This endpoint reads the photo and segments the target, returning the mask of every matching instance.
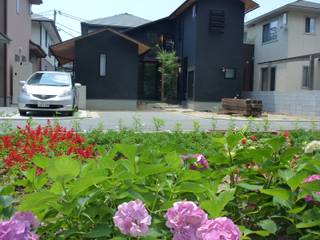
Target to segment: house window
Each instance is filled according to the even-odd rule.
[[[307,17],[305,20],[305,32],[308,33],[315,33],[316,31],[316,19],[311,17]]]
[[[45,32],[45,45],[47,49],[48,47],[48,34],[46,30]]]
[[[271,75],[269,80],[269,68],[262,68],[261,71],[261,91],[275,91],[276,89],[276,69],[277,68],[274,67],[270,68],[270,73]]]
[[[310,73],[309,66],[303,66],[303,70],[302,83],[302,87],[305,88],[310,89]]]
[[[20,12],[20,0],[16,0],[16,13],[19,14]]]
[[[158,44],[159,40],[158,38],[158,34],[154,32],[148,32],[147,35],[147,39],[148,43],[152,46]]]
[[[197,9],[196,5],[194,5],[192,11],[192,17],[195,18],[196,18],[197,14]]]
[[[209,32],[213,32],[224,33],[225,27],[225,11],[223,10],[210,10],[209,15]]]
[[[264,25],[263,28],[263,43],[269,42],[275,40],[277,40],[278,36],[278,21],[276,20]]]
[[[100,54],[100,76],[102,77],[106,76],[107,66],[107,55],[105,54]]]
[[[235,79],[236,77],[236,69],[234,68],[228,68],[224,69],[224,76],[225,74],[224,78],[227,79]]]
[[[189,71],[188,72],[188,78],[187,76],[188,82],[187,86],[188,92],[187,90],[188,94],[188,98],[189,100],[193,100],[194,98],[194,87],[195,71],[193,70]]]

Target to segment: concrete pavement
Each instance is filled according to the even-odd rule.
[[[214,115],[207,113],[195,113],[193,114],[188,111],[139,111],[135,112],[125,111],[94,112],[90,111],[83,111],[72,117],[54,117],[49,115],[45,116],[32,116],[34,124],[46,125],[48,119],[54,122],[58,122],[63,126],[70,128],[73,127],[88,131],[98,127],[102,127],[106,130],[118,130],[121,128],[128,128],[145,131],[155,131],[153,119],[157,118],[161,119],[165,122],[165,126],[160,130],[174,130],[178,128],[185,131],[192,131],[196,127],[200,126],[200,130],[208,130],[212,129],[221,130],[225,130],[231,127],[241,128],[247,126],[253,130],[268,130],[272,131],[283,130],[290,130],[298,128],[311,129],[320,129],[320,119],[296,118],[275,118],[269,117],[269,121],[267,118],[256,119]],[[20,117],[15,109],[6,109],[7,115],[0,113],[0,131],[2,126],[6,126],[10,124],[14,127],[18,125],[23,126],[27,123],[28,117]],[[0,112],[5,112],[1,107]]]

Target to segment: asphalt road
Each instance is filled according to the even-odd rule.
[[[99,127],[105,129],[119,130],[121,128],[128,128],[145,131],[155,131],[154,118],[162,119],[165,124],[160,130],[165,131],[180,129],[186,131],[191,131],[198,127],[202,130],[209,130],[213,129],[220,130],[225,130],[231,127],[241,128],[247,126],[253,130],[268,130],[272,131],[283,130],[289,130],[298,128],[311,129],[320,129],[320,120],[304,120],[299,122],[292,120],[275,120],[268,122],[260,120],[235,120],[217,118],[213,120],[211,119],[178,112],[152,111],[140,112],[118,111],[111,111],[107,112],[83,112],[79,113],[74,117],[54,117],[49,115],[39,116],[33,116],[33,120],[34,124],[46,125],[48,118],[53,122],[58,122],[63,126],[70,128],[72,127],[86,131],[88,131]],[[27,117],[21,117],[16,113],[14,109],[7,109],[5,115],[3,109],[0,109],[0,131],[5,130],[9,125],[14,126],[23,126],[27,123],[28,119]]]

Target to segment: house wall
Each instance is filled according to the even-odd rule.
[[[165,20],[162,21],[160,21],[153,23],[149,24],[129,30],[125,33],[131,37],[151,47],[155,47],[154,46],[159,43],[160,37],[163,33],[164,34],[172,35],[174,39],[176,33],[175,32],[175,21]]]
[[[254,66],[254,90],[261,90],[261,68],[266,67],[259,64],[261,63],[271,61],[279,59],[284,59],[288,57],[288,27],[283,24],[283,14],[277,16],[266,21],[264,21],[254,26],[246,27],[246,33],[247,37],[246,42],[250,43],[254,43],[255,47]],[[268,23],[275,20],[278,20],[278,39],[267,43],[263,43],[262,39],[263,33],[263,26]],[[283,69],[283,65],[280,64],[279,67],[279,78],[281,75],[285,75],[280,69]],[[278,75],[276,80],[281,82],[284,80],[279,79]]]
[[[197,24],[196,33],[197,37],[196,44],[196,65],[195,88],[195,101],[202,102],[220,102],[222,97],[233,97],[241,93],[243,77],[244,47],[243,43],[244,21],[244,5],[241,1],[235,0],[231,0],[227,1],[223,0],[216,1],[208,0],[198,1],[197,8]],[[225,10],[225,28],[224,33],[209,32],[209,13],[210,9]],[[236,78],[233,80],[228,80],[224,78],[223,67],[236,69]]]
[[[5,72],[5,44],[1,44],[0,42],[0,106],[3,106],[4,102],[4,90]],[[5,33],[5,2],[4,0],[0,0],[0,32]]]
[[[177,24],[177,31],[178,33],[176,38],[177,44],[177,54],[182,58],[180,59],[187,58],[188,60],[188,64],[187,68],[189,72],[191,70],[195,71],[195,75],[197,74],[196,65],[197,38],[197,16],[193,18],[193,7],[191,7],[180,16],[178,17]],[[199,5],[199,3],[195,5]]]
[[[20,0],[20,11],[18,14],[16,10],[16,5],[17,1],[13,0],[8,0],[7,3],[8,10],[7,19],[7,33],[8,37],[12,40],[8,45],[7,54],[7,83],[7,91],[11,97],[12,96],[13,86],[17,86],[19,83],[11,83],[12,75],[12,71],[13,63],[18,62],[22,62],[22,60],[25,60],[25,64],[29,62],[29,42],[31,38],[31,29],[30,4],[29,0]],[[19,59],[15,59],[16,55]]]
[[[290,12],[288,16],[288,57],[291,57],[316,53],[320,53],[320,13],[300,12]],[[305,17],[316,17],[316,33],[312,34],[305,33]]]
[[[110,109],[116,106],[120,109],[135,105],[138,97],[138,63],[139,61],[137,45],[110,32],[104,32],[76,41],[75,58],[75,73],[76,81],[87,86],[87,92],[88,106],[95,105],[100,109]],[[107,77],[100,77],[100,54],[105,54],[107,54]],[[118,104],[115,103],[117,99]]]
[[[43,24],[43,22],[36,21],[32,21],[32,41],[40,46],[44,51],[47,55],[44,59],[41,59],[41,69],[39,70],[48,71],[54,71],[56,66],[57,61],[56,61],[55,57],[50,54],[49,49],[50,45],[58,43],[58,42],[53,40],[53,38],[50,34],[49,30],[47,29],[46,24],[51,24],[49,23]],[[48,43],[46,46],[45,38],[46,40],[46,33],[47,35],[48,39]]]
[[[255,46],[255,57],[254,80],[254,90],[258,91],[261,90],[261,69],[269,65],[259,63],[270,61],[311,54],[320,53],[320,14],[313,12],[289,11],[291,12],[287,12],[287,26],[283,25],[283,14],[260,23],[254,26],[246,28],[246,42],[254,42]],[[309,61],[286,61],[288,62],[279,63],[275,62],[270,65],[272,67],[276,67],[276,90],[281,91],[295,91],[302,90],[303,67],[309,65]],[[278,19],[279,24],[278,31],[278,40],[268,43],[262,43],[262,31],[263,25],[275,19]],[[317,20],[315,34],[309,34],[305,33],[305,17],[315,17]],[[315,60],[314,85],[314,90],[320,90],[320,78],[319,61]]]

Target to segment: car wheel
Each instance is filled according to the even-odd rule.
[[[27,116],[27,111],[21,110],[19,110],[20,117],[21,116]]]

